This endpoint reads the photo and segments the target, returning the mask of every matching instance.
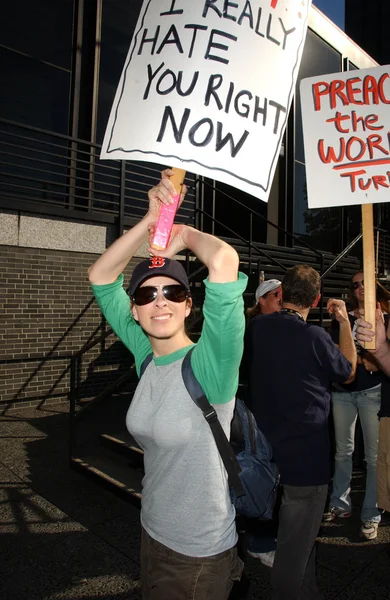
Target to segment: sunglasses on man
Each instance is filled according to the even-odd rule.
[[[136,289],[131,299],[136,305],[141,306],[146,305],[152,302],[157,298],[158,292],[161,289],[163,295],[166,300],[178,303],[183,302],[190,297],[189,291],[183,286],[179,284],[174,284],[170,285],[148,286],[140,287]]]
[[[360,287],[364,287],[364,280],[360,280],[362,281],[356,281],[352,282],[351,287],[352,290],[356,290]]]

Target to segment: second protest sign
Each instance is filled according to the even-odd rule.
[[[315,208],[384,202],[390,200],[390,66],[372,68],[303,79],[300,86],[304,132],[305,156],[309,208]]]

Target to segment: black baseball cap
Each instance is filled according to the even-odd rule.
[[[135,291],[141,283],[150,278],[155,276],[166,275],[176,280],[185,287],[186,291],[190,291],[189,281],[185,270],[180,262],[178,261],[162,257],[152,257],[139,263],[134,269],[130,280],[129,289],[129,294],[131,298]]]

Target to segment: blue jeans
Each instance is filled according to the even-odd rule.
[[[376,464],[378,447],[379,427],[378,413],[380,408],[381,389],[378,385],[375,389],[356,392],[334,392],[332,398],[336,445],[335,468],[330,506],[338,507],[347,511],[351,510],[350,488],[352,473],[352,456],[354,448],[354,434],[358,413],[360,420],[363,434],[367,469],[365,495],[361,513],[361,521],[369,520],[379,522],[381,518],[377,507],[376,490]]]

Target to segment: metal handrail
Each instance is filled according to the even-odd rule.
[[[105,389],[96,396],[87,404],[83,406],[78,410],[76,414],[77,418],[79,418],[92,408],[92,406],[105,399],[109,396],[114,393],[116,389],[128,381],[134,374],[135,366],[135,361],[129,368],[126,372],[121,375],[112,383]]]
[[[142,167],[130,161],[100,161],[100,144],[6,119],[0,118],[0,154],[1,158],[0,197],[0,205],[4,208],[43,213],[46,206],[51,213],[63,217],[65,211],[79,219],[81,215],[76,214],[78,210],[87,214],[89,218],[100,222],[105,215],[110,215],[108,223],[115,217],[119,235],[123,233],[124,222],[137,215],[138,207],[144,207],[147,203],[146,190],[153,185],[160,167],[144,163]],[[194,203],[194,193],[189,193],[187,202],[178,217],[179,222],[183,221],[192,210]]]
[[[237,204],[244,208],[252,214],[257,216],[270,225],[274,227],[274,228],[290,237],[309,249],[319,256],[323,256],[322,252],[312,247],[304,241],[294,234],[291,233],[271,221],[256,211],[222,190],[218,189],[211,184],[199,178],[195,180],[195,184],[200,183],[207,186],[228,198],[232,200]]]
[[[53,360],[67,360],[71,359],[73,355],[71,352],[67,354],[62,354],[50,356],[28,357],[21,357],[10,359],[0,359],[0,365],[7,365],[23,363],[36,362],[40,362],[42,363]]]
[[[209,218],[215,223],[223,227],[235,236],[235,239],[238,239],[242,241],[252,249],[260,253],[264,256],[270,261],[274,263],[284,270],[288,269],[287,267],[271,256],[262,249],[257,246],[256,243],[247,240],[243,237],[208,213],[200,208],[196,208],[194,212],[199,212]]]
[[[8,119],[0,118],[0,123],[16,127],[21,127],[30,131],[42,134],[46,134],[52,137],[56,137],[72,142],[77,142],[82,144],[86,144],[97,149],[101,149],[101,145],[98,144],[91,141],[87,141],[76,137],[72,137],[68,135],[50,131],[50,130],[41,129],[27,124],[22,124]],[[36,142],[36,139],[30,140]],[[43,144],[45,142],[42,140]]]
[[[361,232],[343,251],[339,254],[333,262],[323,274],[321,274],[321,279],[323,280],[334,268],[350,251],[363,236]]]
[[[321,279],[324,279],[334,268],[350,251],[362,238],[364,234],[360,233],[335,259],[325,272],[321,275]],[[374,231],[384,233],[386,237],[390,237],[387,232],[387,231],[378,227],[374,227]]]

